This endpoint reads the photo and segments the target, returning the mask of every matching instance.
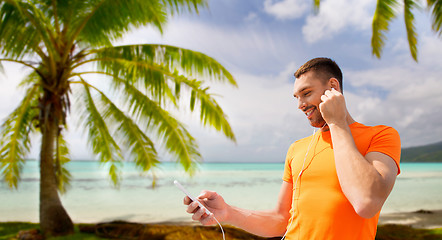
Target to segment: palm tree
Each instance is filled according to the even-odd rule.
[[[417,9],[421,9],[417,0],[403,0],[403,2],[396,0],[377,0],[377,4],[372,23],[372,37],[371,42],[372,50],[372,54],[379,58],[381,57],[382,51],[385,44],[386,37],[385,35],[388,31],[390,22],[397,16],[400,11],[399,7],[402,3],[404,15],[404,19],[411,57],[417,62],[417,55],[418,51],[417,46],[417,36],[413,11]],[[432,20],[432,30],[440,37],[442,37],[442,0],[427,0],[427,11],[431,12]],[[320,4],[320,0],[313,0],[314,2],[315,10],[319,9]]]
[[[62,135],[67,128],[67,118],[72,105],[81,111],[81,124],[87,133],[89,146],[100,161],[107,164],[112,181],[117,186],[119,182],[119,169],[125,152],[125,159],[133,160],[142,172],[152,170],[160,161],[156,147],[159,142],[190,174],[201,159],[196,141],[186,129],[168,110],[188,108],[193,112],[198,110],[202,126],[212,127],[235,142],[235,137],[223,111],[202,79],[237,85],[230,73],[214,59],[201,53],[172,46],[155,44],[113,46],[112,42],[122,37],[124,33],[139,26],[150,25],[161,31],[169,15],[184,11],[195,12],[208,4],[202,0],[0,0],[0,38],[1,54],[0,63],[6,61],[22,64],[32,70],[19,86],[26,88],[26,93],[19,105],[4,122],[1,128],[0,170],[4,179],[11,188],[17,188],[25,158],[31,147],[30,134],[40,132],[41,136],[40,165],[40,228],[47,235],[64,235],[73,232],[73,225],[59,198],[59,191],[64,192],[69,184],[70,175],[63,165],[69,160],[67,145]]]

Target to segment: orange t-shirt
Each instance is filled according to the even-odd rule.
[[[283,180],[294,185],[301,170],[305,157],[304,171],[296,184],[296,189],[293,189],[293,198],[292,207],[290,211],[291,217],[288,224],[287,240],[327,239],[356,240],[375,239],[377,225],[379,214],[369,219],[365,219],[359,216],[345,196],[341,189],[336,171],[330,132],[318,132],[314,135],[297,141],[290,146],[286,159]],[[392,157],[398,166],[398,175],[401,149],[399,135],[395,129],[385,126],[370,127],[359,123],[352,123],[350,128],[357,147],[360,153],[365,156],[368,152],[380,152]],[[306,152],[311,142],[310,148],[306,157]]]

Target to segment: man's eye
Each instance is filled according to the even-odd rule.
[[[309,91],[305,93],[304,92],[304,96],[309,96],[311,92],[312,91]]]

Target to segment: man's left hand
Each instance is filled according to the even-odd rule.
[[[347,111],[344,97],[341,93],[334,89],[330,90],[326,90],[325,93],[321,97],[322,102],[318,105],[322,116],[328,125],[334,124],[338,125],[342,124],[347,125],[347,121],[346,119],[347,115]]]

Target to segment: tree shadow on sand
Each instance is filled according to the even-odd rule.
[[[217,226],[211,226],[207,227],[198,225],[190,224],[169,223],[149,224],[132,223],[123,221],[114,221],[114,222],[95,224],[97,225],[83,224],[79,226],[81,232],[88,233],[93,233],[99,237],[111,239],[143,240],[177,240],[208,239],[222,239],[222,234],[221,229]],[[253,240],[259,240],[270,239],[256,236],[234,227],[228,226],[223,226],[227,240],[244,240],[248,239]],[[272,238],[275,239],[282,239],[280,238]]]
[[[79,227],[81,232],[94,234],[99,237],[110,239],[143,240],[145,239],[154,240],[180,240],[184,239],[188,240],[197,239],[222,239],[222,234],[221,229],[217,226],[212,226],[208,227],[192,224],[167,223],[151,224],[132,223],[123,221],[115,221],[113,222],[96,224],[94,225],[81,224]],[[417,229],[407,225],[385,224],[387,225],[379,225],[377,233],[376,240],[442,240],[442,229]],[[223,226],[226,235],[226,239],[233,240],[250,240],[281,239],[281,237],[273,238],[263,238],[246,232],[240,229],[229,226]]]

